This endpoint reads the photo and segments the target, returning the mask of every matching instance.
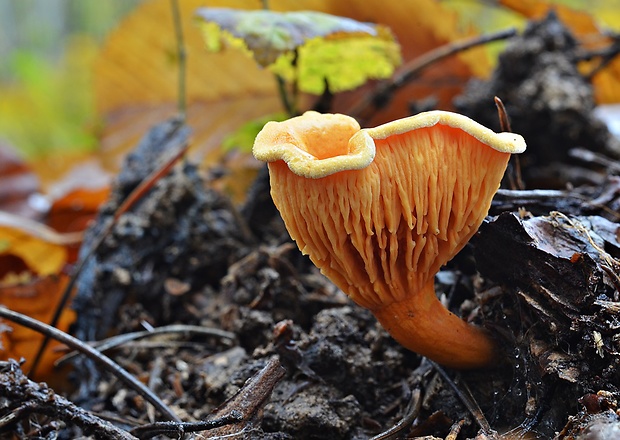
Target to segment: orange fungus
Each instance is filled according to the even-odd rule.
[[[495,357],[495,342],[483,329],[467,323],[443,307],[435,294],[434,277],[441,267],[459,252],[478,228],[488,211],[492,198],[499,186],[511,154],[523,152],[526,147],[522,137],[512,133],[496,133],[464,116],[449,112],[431,111],[368,129],[361,129],[355,120],[344,115],[309,112],[283,122],[269,122],[257,136],[253,152],[258,159],[269,162],[272,196],[290,234],[304,254],[308,254],[315,265],[358,304],[372,311],[387,331],[402,345],[443,365],[458,368],[475,368],[489,365]]]

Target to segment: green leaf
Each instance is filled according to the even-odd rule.
[[[272,121],[280,122],[285,120],[289,117],[284,113],[276,113],[253,120],[244,124],[238,129],[225,137],[222,142],[222,147],[224,151],[229,151],[235,149],[248,153],[252,151],[254,140],[257,135],[267,122]]]
[[[390,77],[395,67],[401,62],[400,47],[389,29],[383,26],[359,22],[351,19],[313,11],[277,12],[262,10],[242,10],[223,8],[199,8],[197,13],[208,51],[221,51],[228,45],[241,49],[253,57],[261,66],[266,67],[287,81],[296,82],[300,91],[322,95],[327,84],[331,93],[352,89],[361,85],[369,79],[378,79]]]

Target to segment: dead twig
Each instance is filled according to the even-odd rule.
[[[587,163],[591,163],[605,167],[611,172],[620,173],[620,162],[612,159],[600,153],[594,152],[590,150],[583,148],[572,148],[568,153],[570,157],[578,159],[583,161]]]
[[[586,79],[591,80],[614,60],[620,53],[620,41],[618,41],[616,36],[616,40],[611,44],[605,47],[599,49],[581,52],[576,55],[576,61],[583,61],[591,60],[595,58],[599,59],[598,63],[588,72],[584,75]]]
[[[171,5],[175,35],[177,45],[178,69],[178,110],[181,121],[185,121],[187,108],[186,99],[186,67],[187,53],[185,49],[182,24],[179,7],[178,0],[171,0]]]
[[[272,358],[258,373],[251,377],[237,393],[214,412],[209,420],[193,423],[155,423],[134,428],[131,433],[142,439],[149,438],[162,433],[175,434],[181,437],[184,433],[209,430],[208,437],[198,435],[197,438],[224,438],[229,436],[233,437],[256,428],[260,420],[262,410],[277,383],[281,380],[285,373],[284,369],[277,358]]]
[[[429,360],[434,369],[437,371],[444,381],[454,392],[474,418],[477,423],[480,427],[483,434],[492,438],[496,433],[491,427],[479,406],[471,394],[471,393],[466,386],[466,392],[461,391],[458,385],[454,382],[443,368],[434,362]]]
[[[116,440],[136,440],[134,436],[110,423],[79,407],[63,397],[58,395],[44,383],[36,383],[28,379],[23,373],[18,363],[14,359],[0,363],[0,394],[5,402],[0,413],[0,432],[15,432],[15,424],[33,414],[42,414],[54,419],[50,425],[58,420],[78,426],[87,435],[93,434],[98,438],[106,438]]]
[[[504,132],[512,132],[511,127],[510,121],[506,110],[504,105],[502,101],[499,97],[495,96],[494,101],[497,108],[501,131]]]
[[[392,440],[404,437],[405,431],[409,429],[417,417],[420,411],[422,399],[420,389],[416,389],[412,391],[410,401],[403,418],[395,425],[391,428],[371,438],[371,440]]]
[[[437,62],[448,57],[480,45],[513,37],[518,32],[513,28],[486,35],[478,36],[460,41],[452,42],[434,49],[408,62],[400,68],[400,73],[396,75],[390,80],[380,85],[370,94],[365,96],[351,107],[346,113],[359,120],[361,125],[366,121],[378,110],[382,108],[389,102],[395,91],[404,86],[425,69]]]
[[[609,192],[602,195],[597,199],[593,199],[577,192],[569,190],[547,190],[543,189],[527,190],[514,190],[500,189],[497,191],[492,203],[492,210],[493,214],[508,211],[515,211],[522,207],[531,210],[538,207],[541,215],[560,208],[564,211],[577,215],[587,207],[592,208],[599,209],[609,214],[616,219],[620,219],[620,214],[606,206],[604,203],[608,202],[615,193],[616,189],[612,188]],[[563,203],[561,207],[557,206],[559,202]]]
[[[515,155],[511,155],[510,169],[508,176],[510,183],[511,189],[516,190],[522,190],[526,188],[522,178],[520,162],[519,156]],[[508,114],[502,101],[499,97],[495,96],[494,101],[496,105],[501,128],[502,132],[512,132]]]
[[[231,341],[236,341],[236,334],[218,329],[191,325],[177,324],[159,327],[144,331],[138,332],[127,333],[111,337],[110,338],[90,343],[91,346],[100,352],[104,352],[137,340],[163,335],[179,334],[189,336],[195,335],[210,336]],[[77,352],[71,352],[66,355],[57,361],[55,365],[60,365],[80,354]]]
[[[79,351],[119,379],[129,387],[137,392],[146,400],[159,410],[162,415],[167,419],[180,422],[179,418],[166,404],[141,382],[112,360],[78,339],[55,328],[27,316],[10,310],[0,305],[0,317],[46,335],[50,339],[54,339],[74,349]]]
[[[180,438],[186,433],[204,431],[221,427],[243,421],[242,414],[234,409],[229,415],[220,418],[197,422],[159,422],[141,426],[133,429],[132,433],[142,440],[147,439],[162,434],[172,434]]]

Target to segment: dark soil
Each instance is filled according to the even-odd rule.
[[[86,341],[179,323],[186,329],[129,342],[106,353],[146,384],[185,421],[219,420],[222,424],[203,431],[197,438],[368,439],[396,425],[404,416],[410,418],[395,435],[376,438],[499,438],[559,438],[613,438],[602,434],[618,432],[617,402],[620,397],[620,225],[620,178],[610,169],[573,157],[569,151],[580,146],[618,161],[618,143],[592,115],[592,89],[575,68],[577,43],[554,16],[533,24],[507,48],[491,81],[472,85],[457,102],[461,111],[496,129],[495,94],[504,100],[515,131],[525,136],[529,149],[521,164],[526,186],[545,190],[516,191],[504,188],[497,194],[489,216],[472,242],[437,276],[437,291],[444,294],[451,309],[492,330],[504,348],[504,361],[491,370],[466,372],[446,371],[396,344],[367,311],[355,305],[296,250],[268,196],[262,172],[245,207],[235,207],[226,197],[209,188],[212,177],[202,177],[192,163],[181,163],[122,218],[103,242],[81,276],[74,306],[79,315],[74,334]],[[127,430],[164,419],[137,394],[89,361],[77,360],[74,371],[75,391],[68,399]],[[85,241],[83,255],[91,247],[122,201],[150,172],[159,167],[167,152],[186,141],[187,130],[175,120],[156,126],[127,159],[110,198]],[[42,438],[73,438],[94,428],[59,410],[38,421]],[[18,378],[16,364],[2,366],[0,376]],[[121,438],[101,424],[98,438]],[[18,425],[18,434],[33,432],[33,420]],[[54,419],[64,420],[68,427],[49,428]],[[12,388],[0,381],[3,397]],[[27,390],[39,386],[19,379]],[[584,437],[590,431],[604,436]],[[19,400],[19,392],[7,399]]]

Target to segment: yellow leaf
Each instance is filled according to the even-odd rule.
[[[220,51],[224,47],[221,42],[240,48],[255,59],[258,63],[290,82],[295,82],[301,91],[314,94],[323,94],[326,84],[333,93],[352,89],[371,79],[388,78],[401,60],[399,47],[388,28],[319,12],[310,11],[284,12],[240,10],[225,8],[200,8],[197,12],[208,48],[213,51]]]
[[[36,274],[44,276],[59,273],[62,268],[67,262],[67,251],[64,244],[51,242],[42,237],[33,235],[33,230],[31,226],[45,230],[45,226],[37,224],[38,223],[25,219],[21,219],[21,225],[6,225],[2,220],[3,216],[0,220],[0,241],[2,244],[2,250],[0,255],[12,255],[17,257],[24,261],[29,269]]]

